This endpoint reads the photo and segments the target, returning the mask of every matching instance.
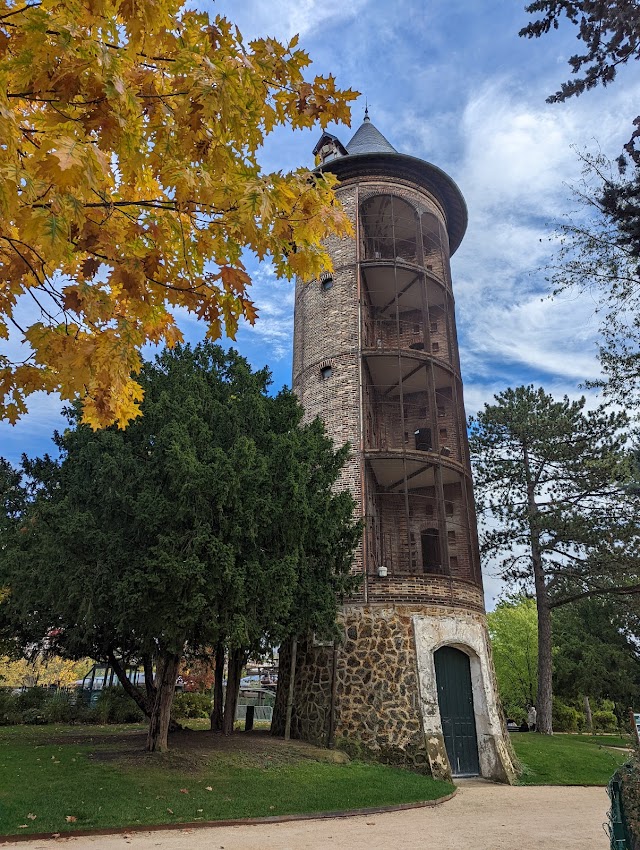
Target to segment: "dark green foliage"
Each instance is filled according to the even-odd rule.
[[[195,654],[221,642],[239,654],[267,649],[292,634],[307,630],[328,631],[333,627],[338,600],[354,586],[348,570],[361,529],[353,520],[352,496],[331,491],[348,450],[335,450],[319,421],[301,427],[302,410],[295,396],[286,390],[273,397],[268,396],[269,371],[255,371],[236,353],[205,342],[195,347],[178,346],[145,365],[140,378],[145,391],[142,416],[123,431],[113,428],[94,432],[70,414],[70,428],[55,438],[62,460],[23,461],[23,470],[33,488],[0,565],[0,581],[12,589],[0,611],[5,635],[17,635],[21,644],[46,638],[60,654],[106,661],[143,662],[168,672],[139,693],[119,674],[129,693],[152,720],[159,711],[167,721],[171,699],[159,698],[158,681],[172,691],[177,662],[186,645]]]
[[[622,600],[592,598],[579,601],[572,605],[556,609],[553,614],[554,648],[554,691],[566,699],[576,699],[584,695],[597,700],[606,699],[617,703],[623,713],[640,702],[640,650],[637,640],[637,622],[633,612],[633,604]]]
[[[68,692],[61,691],[52,695],[45,704],[44,709],[45,715],[48,723],[69,723],[78,719],[79,711],[75,701]]]
[[[101,691],[97,701],[90,709],[88,713],[87,721],[108,724],[139,723],[144,720],[144,714],[129,697],[121,687],[110,687]]]
[[[107,688],[101,692],[96,703],[91,706],[86,704],[81,693],[49,690],[42,688],[30,688],[18,694],[8,692],[0,693],[0,725],[36,725],[64,723],[139,723],[144,719],[144,715],[122,688]]]
[[[175,695],[172,712],[175,717],[179,719],[184,718],[208,718],[211,712],[212,704],[210,696],[206,694],[183,692]]]
[[[45,688],[35,687],[26,689],[16,695],[16,708],[22,712],[33,709],[42,709],[51,697],[52,693]]]
[[[629,592],[638,586],[640,530],[636,520],[640,514],[640,501],[626,488],[633,478],[630,457],[625,448],[628,419],[624,413],[610,413],[604,407],[585,412],[585,399],[555,401],[552,396],[531,386],[508,390],[495,396],[496,404],[488,405],[470,423],[475,476],[480,505],[485,517],[495,522],[486,527],[481,541],[485,555],[497,557],[505,580],[532,587],[533,573],[531,546],[534,539],[538,546],[551,607],[556,607],[577,597],[612,592],[618,587]]]

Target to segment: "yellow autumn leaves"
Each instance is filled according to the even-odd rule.
[[[63,399],[83,398],[85,420],[95,428],[115,423],[123,427],[137,414],[142,392],[134,376],[141,366],[140,349],[147,340],[172,345],[182,338],[173,314],[183,308],[206,321],[210,338],[235,334],[240,318],[255,322],[256,311],[248,293],[250,281],[242,262],[243,249],[271,259],[279,276],[314,277],[331,264],[321,241],[329,235],[349,233],[349,222],[333,196],[334,177],[301,169],[290,174],[261,172],[257,155],[266,135],[279,125],[303,127],[348,119],[353,92],[337,90],[332,77],[303,78],[310,58],[296,46],[262,38],[246,46],[230,21],[183,9],[176,0],[42,0],[36,3],[0,0],[0,337],[28,342],[30,356],[21,363],[0,352],[0,412],[13,423],[26,409],[27,396],[36,390],[57,391]]]

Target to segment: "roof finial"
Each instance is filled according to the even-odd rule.
[[[368,102],[366,99],[365,104],[365,108],[364,121],[366,122],[370,122],[369,114],[368,109]]]

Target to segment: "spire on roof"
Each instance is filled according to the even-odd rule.
[[[381,152],[392,153],[398,152],[395,149],[371,122],[369,115],[367,103],[363,122],[350,141],[346,144],[346,149],[349,155],[360,154],[377,153]]]

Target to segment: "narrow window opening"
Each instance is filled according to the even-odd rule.
[[[434,321],[433,320],[430,324],[430,328],[431,332],[437,332],[438,330],[438,323]]]
[[[415,342],[409,345],[410,349],[414,350],[423,351],[425,347],[423,342]]]
[[[456,539],[456,534],[455,530],[449,530],[447,533],[449,542],[454,543],[455,543]]]
[[[443,572],[442,567],[441,549],[438,529],[430,528],[424,530],[421,535],[421,545],[422,551],[423,569],[425,573],[434,573],[438,574]]]
[[[437,409],[437,413],[438,417],[442,418],[445,417],[446,413],[445,408],[444,406],[438,406]]]
[[[445,501],[445,514],[450,517],[453,516],[454,512],[454,507],[452,502]]]
[[[322,380],[327,381],[332,375],[332,366],[328,365],[321,368],[320,372]]]
[[[414,431],[415,443],[415,447],[417,451],[432,451],[432,434],[430,428],[421,428]]]
[[[446,440],[448,436],[448,433],[446,428],[440,428],[439,431],[439,435],[442,440]]]
[[[432,352],[434,353],[438,353],[440,349],[439,343],[437,342],[433,342],[432,345]]]

